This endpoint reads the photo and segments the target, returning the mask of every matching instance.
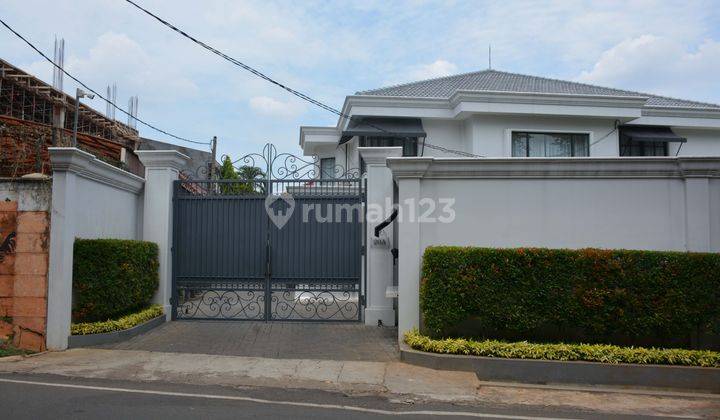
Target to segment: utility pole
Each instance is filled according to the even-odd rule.
[[[215,166],[216,161],[217,143],[217,136],[213,136],[213,138],[211,144],[211,152],[212,156],[210,164],[209,173],[209,180],[213,180],[214,178]]]

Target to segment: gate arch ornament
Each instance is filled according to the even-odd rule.
[[[348,170],[340,165],[335,165],[332,178],[323,178],[319,160],[315,157],[301,157],[286,153],[280,153],[274,145],[266,144],[261,153],[251,153],[232,162],[238,171],[245,167],[260,168],[248,177],[236,180],[210,179],[182,179],[175,182],[173,201],[173,319],[265,320],[300,321],[359,321],[364,303],[361,270],[365,234],[363,220],[365,189],[359,168]],[[321,213],[328,205],[354,209],[337,220],[331,218],[303,217],[307,205]],[[284,224],[274,224],[272,215],[285,215]],[[271,198],[289,194],[292,200]],[[299,211],[288,208],[290,201]]]

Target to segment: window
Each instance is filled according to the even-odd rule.
[[[620,156],[668,156],[668,149],[667,142],[651,141],[632,141],[627,137],[621,135],[620,142]]]
[[[403,147],[403,156],[417,156],[418,146],[418,141],[416,137],[407,138],[397,137],[388,137],[366,136],[360,137],[360,147]]]
[[[321,174],[320,178],[325,179],[330,179],[335,178],[335,158],[322,158],[320,161],[320,166]]]
[[[555,133],[529,132],[512,132],[512,157],[564,157],[589,156],[589,134]]]

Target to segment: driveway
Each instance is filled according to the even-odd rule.
[[[185,353],[272,358],[391,362],[400,359],[397,347],[397,328],[372,327],[357,323],[319,323],[265,322],[244,321],[240,322],[214,321],[176,321],[164,324],[147,333],[124,342],[100,346],[106,349]]]

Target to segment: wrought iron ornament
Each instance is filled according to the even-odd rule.
[[[264,170],[265,176],[264,178],[268,180],[289,180],[312,179],[324,178],[320,164],[320,160],[317,156],[305,157],[301,157],[285,152],[279,153],[275,145],[268,143],[263,148],[262,153],[250,153],[232,162],[234,167],[238,169],[244,166],[256,167]],[[354,168],[346,169],[343,165],[334,165],[332,178],[337,179],[359,179],[361,175],[360,168]]]
[[[364,184],[359,169],[347,171],[340,165],[335,165],[333,178],[323,177],[330,170],[316,158],[303,158],[286,153],[278,153],[276,147],[268,143],[261,153],[248,154],[233,162],[233,166],[240,166],[240,179],[181,179],[174,184],[173,225],[173,319],[297,321],[358,321],[362,319],[362,260]]]

